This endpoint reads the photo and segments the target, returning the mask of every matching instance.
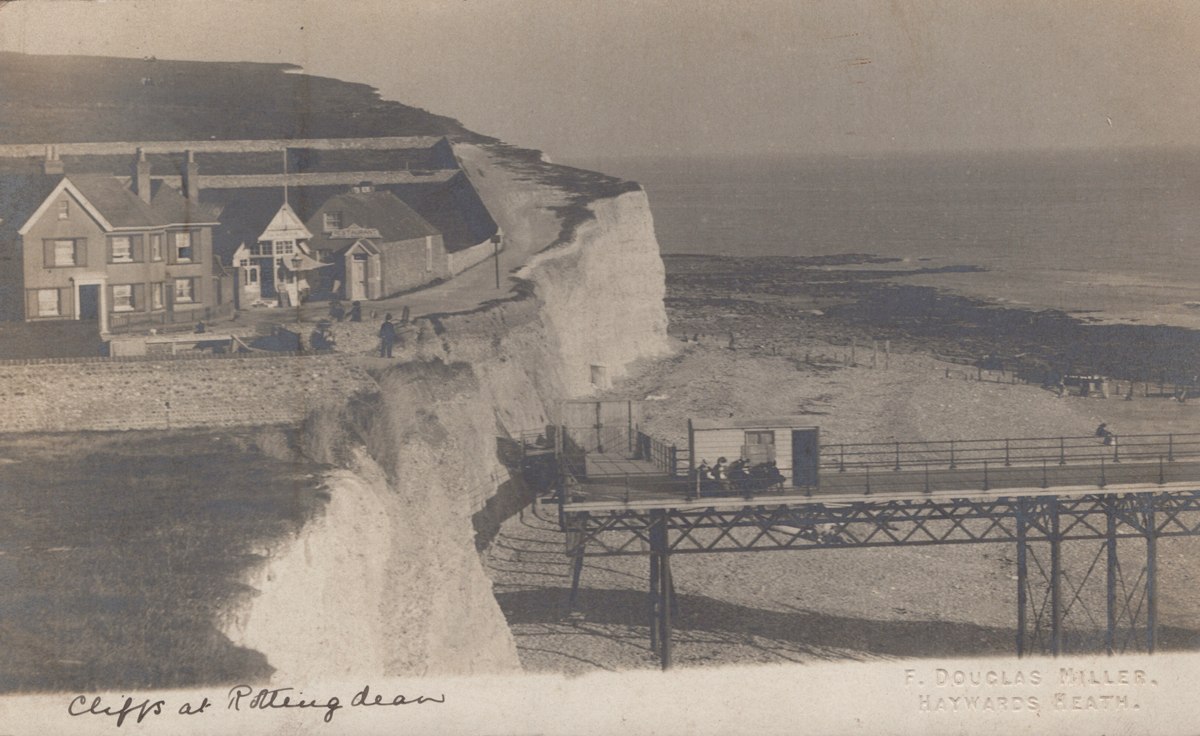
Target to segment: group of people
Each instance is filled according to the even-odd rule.
[[[329,318],[337,322],[341,322],[348,316],[340,301],[335,299],[330,304]],[[361,303],[358,301],[353,301],[348,314],[349,321],[354,322],[362,322],[362,314]]]
[[[750,466],[745,459],[738,459],[730,463],[725,457],[719,457],[715,465],[709,466],[706,460],[702,460],[697,469],[697,483],[701,495],[713,495],[725,492],[738,492],[742,493],[769,488],[782,483],[787,479],[778,469],[775,461],[769,461]]]

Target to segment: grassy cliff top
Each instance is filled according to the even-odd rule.
[[[0,51],[0,143],[348,137],[395,136],[446,136],[466,142],[484,143],[496,141],[467,130],[458,121],[395,102],[382,100],[375,89],[367,85],[295,73],[298,67],[287,64],[170,61],[83,56],[35,56]]]
[[[563,190],[570,201],[557,212],[564,222],[562,235],[554,244],[568,238],[578,224],[592,217],[587,203],[640,188],[637,184],[606,175],[545,162],[539,151],[516,147],[466,129],[457,120],[381,98],[377,90],[368,85],[297,73],[296,65],[240,62],[201,62],[83,56],[35,56],[0,51],[0,144],[135,141],[271,139],[406,136],[445,136],[453,142],[487,145],[500,162],[523,178]]]

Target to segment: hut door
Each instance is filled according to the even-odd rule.
[[[367,298],[367,256],[363,254],[355,254],[351,262],[351,272],[349,276],[350,296],[350,300],[362,300]]]
[[[818,430],[814,429],[797,430],[792,431],[792,452],[793,486],[816,486],[818,482],[819,451]]]
[[[616,402],[597,402],[597,451],[605,453],[625,453],[631,451],[632,447],[630,435],[630,403],[626,401]]]

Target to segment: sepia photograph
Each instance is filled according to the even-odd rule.
[[[1200,712],[1190,686],[1200,671],[1200,6],[1181,1],[724,0],[18,0],[0,3],[0,734],[734,734],[1195,733]]]

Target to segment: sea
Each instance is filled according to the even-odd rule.
[[[737,157],[656,156],[581,160],[572,164],[640,182],[647,191],[661,253],[748,256],[801,256],[862,253],[900,259],[882,268],[917,271],[953,266],[978,266],[982,271],[921,273],[902,276],[903,283],[932,286],[1018,308],[1060,310],[1102,323],[1167,324],[1200,329],[1200,149],[1127,149],[1102,151],[1072,151]]]

